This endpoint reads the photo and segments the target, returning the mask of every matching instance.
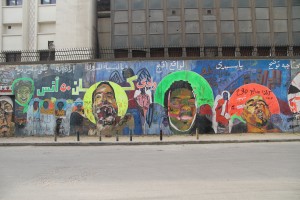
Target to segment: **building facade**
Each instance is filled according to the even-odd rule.
[[[282,56],[293,55],[293,51],[299,52],[300,40],[300,0],[110,0],[110,9],[98,8],[98,35],[100,48],[112,48],[114,57],[152,57],[161,56],[165,57],[180,56],[224,56],[228,55],[233,56],[245,55],[266,56],[273,55]],[[98,0],[98,4],[108,5],[108,1],[102,0]]]
[[[1,23],[0,30],[0,51],[14,51],[5,59],[10,59],[20,61],[26,61],[26,56],[21,55],[21,51],[52,50],[57,49],[80,48],[94,48],[96,45],[96,1],[92,0],[81,1],[79,0],[66,0],[62,1],[50,0],[0,0],[0,6],[1,12],[0,19]],[[48,52],[44,55],[42,51],[40,57],[47,56]],[[40,56],[35,56],[38,61]]]

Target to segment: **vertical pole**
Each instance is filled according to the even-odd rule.
[[[130,141],[132,141],[132,130],[130,128],[129,132],[130,136]]]
[[[160,141],[164,140],[163,139],[163,134],[161,128],[160,130]]]
[[[77,131],[77,141],[80,141],[80,138],[79,131]]]
[[[99,131],[99,141],[102,141],[101,131]]]
[[[196,129],[196,137],[198,141],[199,139],[199,132],[197,127]]]
[[[54,136],[54,141],[57,142],[57,131],[55,131]]]
[[[119,141],[118,130],[116,132],[116,141],[118,142]]]

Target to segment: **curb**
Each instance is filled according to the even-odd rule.
[[[197,141],[168,141],[146,142],[46,142],[42,143],[34,142],[24,142],[16,143],[18,142],[4,143],[0,143],[0,147],[15,146],[127,146],[148,145],[174,145],[195,144],[213,144],[240,143],[261,143],[282,142],[300,142],[300,139],[263,139],[261,140],[257,139],[255,140],[223,140],[215,141],[217,140]]]

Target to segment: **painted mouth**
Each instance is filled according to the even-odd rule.
[[[112,125],[114,123],[115,119],[115,118],[117,114],[116,110],[111,106],[109,105],[103,105],[105,106],[97,107],[96,112],[98,120],[97,123],[99,124],[108,125]]]
[[[260,120],[264,120],[265,116],[264,118],[264,114],[262,110],[258,110],[257,112],[256,110],[256,115]]]
[[[180,120],[185,121],[192,120],[193,118],[192,112],[182,112],[179,117]]]

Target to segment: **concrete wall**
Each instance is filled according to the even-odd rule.
[[[73,135],[78,131],[82,134],[96,135],[100,133],[104,135],[123,134],[133,133],[138,135],[145,134],[158,134],[161,129],[164,134],[186,134],[195,133],[196,129],[201,133],[214,133],[289,132],[299,131],[300,93],[300,60],[151,60],[146,61],[122,61],[89,63],[5,66],[0,69],[0,108],[2,121],[0,132],[0,136],[37,135],[52,135],[56,132],[62,135]]]

